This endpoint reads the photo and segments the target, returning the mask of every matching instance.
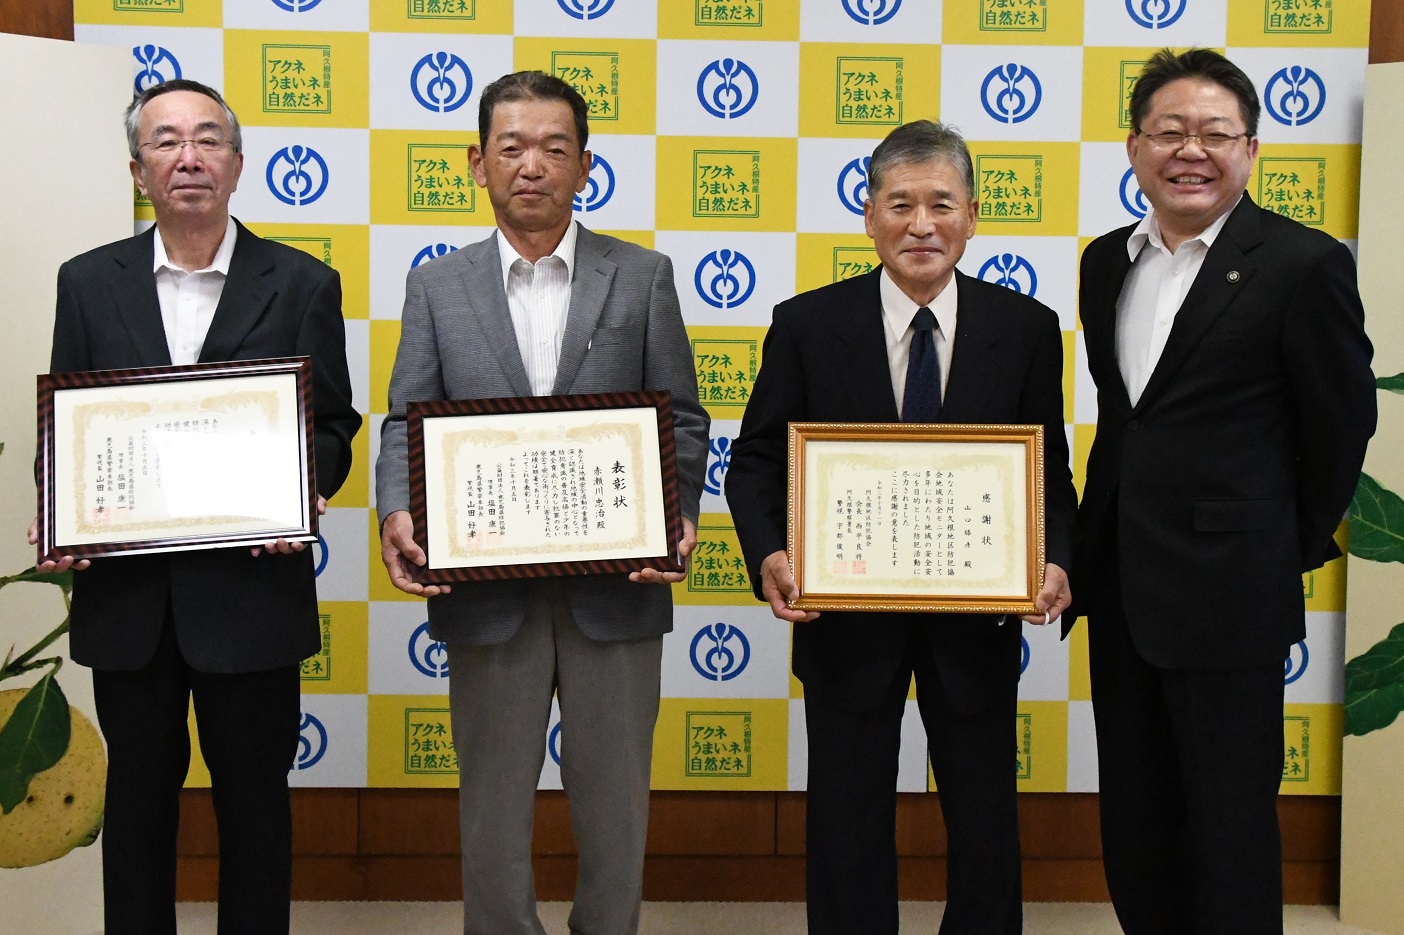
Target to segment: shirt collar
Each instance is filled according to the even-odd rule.
[[[218,272],[227,278],[237,237],[237,224],[231,215],[228,219],[224,236],[209,266],[193,273]],[[158,226],[155,230],[153,248],[153,273],[158,273],[164,269],[183,274],[187,272],[170,261]]]
[[[1159,249],[1168,253],[1161,235],[1159,225],[1152,207],[1137,225],[1128,239],[1127,247],[1130,260],[1134,263],[1147,242]],[[1241,193],[1238,199],[1212,223],[1195,237],[1187,239],[1184,243],[1201,242],[1206,250],[1211,247],[1241,198]]]
[[[880,278],[880,295],[883,313],[888,322],[889,334],[904,335],[911,326],[912,318],[920,307],[901,290],[891,278],[885,267]],[[934,313],[943,335],[949,340],[954,336],[957,313],[958,298],[957,275],[953,270],[947,286],[926,306]]]
[[[573,271],[575,259],[578,227],[578,222],[572,219],[559,243],[550,255],[563,261],[567,267],[567,280],[573,280]],[[525,259],[512,246],[499,229],[496,236],[503,277],[504,289],[507,287],[511,268],[516,261]]]

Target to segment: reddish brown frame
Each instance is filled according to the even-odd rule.
[[[39,562],[65,557],[88,558],[109,555],[161,552],[225,546],[256,546],[278,538],[294,541],[315,541],[319,528],[316,502],[312,402],[312,361],[306,356],[186,365],[37,375]],[[54,512],[55,502],[54,454],[57,441],[54,414],[54,395],[65,390],[285,374],[296,375],[299,453],[304,479],[304,521],[301,526],[233,535],[181,536],[67,546],[55,546]]]
[[[424,419],[447,416],[525,414],[600,409],[655,408],[657,416],[662,494],[667,541],[674,544],[681,540],[682,528],[670,392],[664,391],[628,391],[577,395],[511,397],[468,400],[412,402],[407,405],[407,427],[410,506],[416,544],[429,556],[423,427]],[[521,563],[474,567],[431,569],[427,565],[412,569],[415,581],[426,584],[624,573],[648,569],[680,573],[684,567],[671,552],[663,556],[576,561]]]

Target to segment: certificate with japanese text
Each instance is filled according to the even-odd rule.
[[[791,605],[804,610],[928,611],[1032,614],[1042,582],[1044,559],[1043,449],[1042,426],[791,423],[789,431],[789,551],[800,595]]]
[[[681,534],[670,395],[662,391],[411,403],[407,411],[411,504],[416,540],[429,558],[415,579],[427,583],[627,572],[647,568],[681,571],[675,548]]]
[[[38,377],[40,559],[261,544],[272,540],[311,541],[316,539],[316,498],[313,484],[310,358],[283,359],[48,375]]]

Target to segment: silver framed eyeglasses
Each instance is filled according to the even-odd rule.
[[[1226,150],[1238,140],[1253,135],[1247,132],[1235,134],[1212,132],[1196,134],[1188,134],[1178,131],[1163,131],[1155,133],[1140,132],[1155,148],[1166,151],[1178,151],[1188,144],[1190,140],[1196,141],[1202,150],[1213,152]]]
[[[141,144],[141,148],[147,149],[161,157],[172,157],[183,150],[186,145],[192,145],[201,155],[214,155],[224,150],[229,144],[228,140],[213,136],[205,136],[194,139],[188,139],[166,138]]]

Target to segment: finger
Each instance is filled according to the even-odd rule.
[[[262,551],[262,547],[257,546],[250,548],[250,552],[253,557],[259,557]]]
[[[391,538],[393,544],[400,554],[419,567],[427,564],[427,558],[424,552],[412,538],[396,536]]]
[[[74,570],[79,571],[87,570],[91,565],[91,561],[87,559],[82,560],[77,562],[72,566]]]

